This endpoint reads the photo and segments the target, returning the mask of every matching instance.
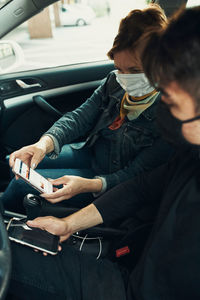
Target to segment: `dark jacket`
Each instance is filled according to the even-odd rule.
[[[155,223],[140,260],[130,276],[128,294],[128,299],[145,300],[186,300],[190,299],[195,300],[200,299],[200,200],[200,164],[199,151],[186,150],[186,151],[176,156],[173,160],[149,173],[140,176],[124,183],[115,188],[98,199],[94,203],[100,212],[106,225],[110,225],[114,220],[124,217],[136,216],[140,218],[143,222],[147,222],[153,218],[155,219]]]
[[[85,103],[75,110],[67,113],[52,126],[46,134],[52,135],[58,141],[58,154],[64,144],[69,144],[78,139],[85,137],[85,142],[81,144],[72,145],[78,149],[84,146],[92,147],[93,153],[92,167],[96,174],[105,178],[108,189],[146,170],[150,170],[166,161],[171,153],[171,147],[161,139],[155,125],[155,119],[157,103],[160,97],[135,120],[131,121],[127,118],[121,127],[117,130],[110,130],[108,127],[115,119],[119,114],[121,101],[125,92],[117,82],[115,74],[111,72],[101,85]]]

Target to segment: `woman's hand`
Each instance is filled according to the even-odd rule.
[[[14,166],[15,160],[17,157],[30,167],[35,168],[36,168],[39,163],[40,163],[47,153],[48,153],[54,150],[54,145],[52,139],[48,136],[43,136],[37,143],[27,146],[24,147],[14,152],[10,155],[9,163],[11,168]]]
[[[102,181],[99,179],[89,179],[77,176],[64,176],[54,180],[50,180],[50,181],[54,186],[63,185],[63,187],[59,189],[58,188],[54,188],[54,192],[50,194],[41,194],[41,196],[45,198],[48,201],[52,203],[56,203],[61,201],[64,200],[69,199],[76,195],[81,193],[94,192],[100,192],[102,188]]]

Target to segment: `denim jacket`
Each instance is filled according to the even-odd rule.
[[[119,114],[121,101],[125,92],[116,81],[115,73],[111,72],[98,88],[94,92],[90,98],[79,107],[72,112],[68,112],[55,123],[45,134],[52,136],[54,141],[55,148],[50,157],[56,157],[64,144],[69,144],[80,139],[85,138],[85,142],[80,144],[72,145],[77,149],[88,146],[92,147],[94,155],[92,162],[92,167],[96,174],[105,180],[107,190],[124,181],[145,171],[150,170],[158,166],[168,160],[172,153],[171,147],[160,137],[156,127],[155,121],[156,109],[160,96],[158,95],[156,101],[148,108],[136,119],[131,121],[127,117],[120,128],[116,130],[110,130],[108,127],[115,119]]]

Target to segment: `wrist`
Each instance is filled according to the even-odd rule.
[[[42,136],[38,142],[37,141],[37,146],[43,150],[45,154],[47,154],[53,151],[54,149],[54,144],[52,139],[48,136]]]
[[[65,226],[67,234],[68,232],[71,235],[76,232],[80,230],[79,227],[80,227],[79,224],[78,220],[75,215],[76,214],[73,214],[69,216],[62,219],[65,221]]]
[[[66,231],[66,232],[70,234],[70,235],[76,232],[92,227],[97,225],[103,223],[103,220],[99,212],[95,206],[94,204],[91,204],[73,214],[63,219],[65,221]]]
[[[85,179],[85,185],[83,185],[83,189],[85,189],[81,192],[88,192],[97,193],[101,191],[102,189],[102,180],[98,178],[93,178],[95,179]]]
[[[102,184],[102,187],[100,191],[98,192],[93,192],[93,196],[96,197],[97,197],[104,193],[107,189],[107,182],[105,177],[101,176],[97,176],[93,177],[96,178],[97,180],[97,178],[101,180]]]
[[[67,217],[63,218],[62,219],[62,220],[65,224],[65,230],[66,234],[72,235],[73,233],[77,231],[76,229],[76,225],[75,221],[73,217],[73,214]]]

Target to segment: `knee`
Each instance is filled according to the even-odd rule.
[[[3,194],[1,198],[1,200],[3,203],[5,209],[18,212],[23,212],[25,211],[23,205],[23,199],[26,194],[31,193],[37,194],[39,193],[21,179],[16,180],[14,177],[14,180],[13,178]]]

